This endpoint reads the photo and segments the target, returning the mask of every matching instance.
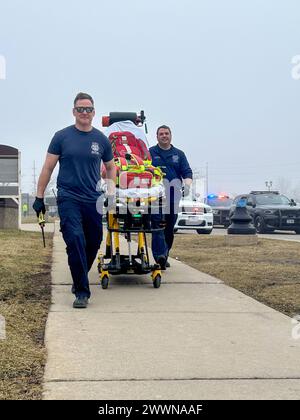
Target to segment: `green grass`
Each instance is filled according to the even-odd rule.
[[[259,239],[258,245],[240,246],[234,247],[226,245],[223,236],[204,236],[192,234],[175,235],[174,245],[171,252],[171,257],[176,258],[197,269],[220,279],[226,284],[267,305],[292,317],[300,312],[300,243],[277,240]]]
[[[5,317],[6,327],[6,340],[0,340],[0,399],[41,399],[42,393],[42,382],[46,356],[44,344],[44,331],[50,303],[51,289],[51,280],[50,276],[52,252],[52,234],[46,234],[46,241],[47,247],[43,248],[41,234],[32,232],[10,231],[0,230],[0,314]]]

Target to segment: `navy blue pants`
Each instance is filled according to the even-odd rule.
[[[178,215],[178,208],[176,205],[172,205],[168,212],[164,216],[165,224],[166,226],[164,230],[152,233],[152,253],[156,262],[158,259],[158,257],[163,256],[168,259],[169,252],[173,244],[174,238],[174,228]],[[156,214],[151,215],[152,228],[159,228],[162,220],[162,215]]]
[[[88,273],[95,259],[102,240],[103,233],[102,228],[102,216],[96,211],[96,203],[87,203],[81,202],[67,198],[58,198],[57,202],[62,234],[66,245],[66,249],[68,257],[68,261],[75,289],[75,293],[76,297],[90,297],[90,291],[89,286]]]

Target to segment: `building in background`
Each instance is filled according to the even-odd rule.
[[[20,189],[21,159],[21,155],[18,149],[7,145],[0,145],[0,229],[19,229],[21,222],[21,194]]]

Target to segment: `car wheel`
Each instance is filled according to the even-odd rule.
[[[257,232],[260,233],[265,233],[266,231],[265,223],[262,217],[258,216],[255,218],[254,225],[255,227]]]
[[[207,230],[205,230],[197,229],[197,233],[200,234],[211,234],[212,230],[213,229]]]

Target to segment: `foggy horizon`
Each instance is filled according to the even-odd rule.
[[[71,4],[54,0],[51,4],[30,0],[24,4],[21,0],[2,3],[0,21],[0,143],[19,148],[22,158],[22,192],[33,192],[33,162],[38,177],[50,142],[55,132],[74,123],[72,113],[73,99],[79,91],[89,92],[95,100],[96,114],[93,125],[101,130],[101,117],[112,111],[145,111],[149,133],[148,138],[150,145],[156,144],[156,128],[163,123],[169,125],[173,133],[172,144],[185,152],[191,166],[204,175],[208,165],[208,193],[225,193],[231,195],[257,190],[267,190],[266,183],[272,181],[272,188],[300,200],[300,144],[298,138],[300,131],[299,107],[300,79],[300,4],[296,0],[280,1],[260,1],[216,0],[211,2],[188,0],[143,2],[135,0],[108,2],[92,0],[86,5],[76,0]]]

